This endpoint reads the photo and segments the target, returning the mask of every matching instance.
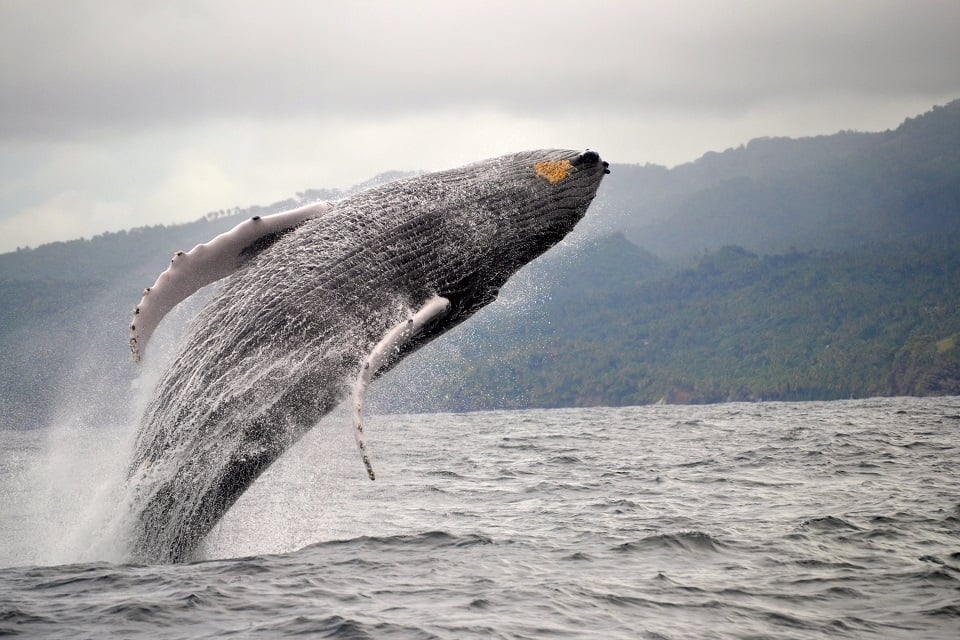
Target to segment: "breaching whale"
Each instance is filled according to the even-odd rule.
[[[406,355],[460,323],[493,300],[511,275],[565,237],[585,214],[609,166],[594,151],[538,150],[503,156],[454,169],[396,181],[334,203],[317,203],[279,214],[253,218],[186,253],[178,252],[154,285],[145,290],[130,327],[130,345],[135,361],[143,358],[151,333],[169,310],[204,285],[222,279],[214,295],[196,317],[144,410],[127,477],[127,524],[132,560],[144,562],[179,562],[191,559],[199,542],[250,485],[276,459],[352,391],[353,424],[363,462],[371,479],[375,476],[363,439],[362,408],[367,385]]]

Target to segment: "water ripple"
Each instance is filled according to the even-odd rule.
[[[960,400],[947,398],[541,411],[370,418],[371,442],[379,475],[376,484],[363,479],[347,429],[320,430],[289,458],[282,459],[234,509],[208,543],[209,561],[173,566],[139,566],[102,562],[20,567],[13,554],[0,574],[0,634],[29,637],[270,638],[298,635],[325,638],[905,638],[955,638],[960,612],[960,478],[953,471],[960,463],[956,429]],[[4,506],[0,523],[12,545],[32,514]],[[40,455],[19,433],[19,455]]]

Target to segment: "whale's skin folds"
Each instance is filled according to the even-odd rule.
[[[128,527],[133,561],[174,562],[191,560],[199,542],[257,477],[290,446],[349,394],[350,386],[371,350],[393,327],[439,295],[449,300],[450,310],[380,369],[380,375],[406,354],[463,321],[495,298],[499,289],[513,273],[562,239],[583,217],[608,166],[593,152],[538,150],[500,157],[459,168],[389,183],[333,204],[321,216],[306,219],[222,280],[215,295],[198,314],[145,409],[128,474]]]

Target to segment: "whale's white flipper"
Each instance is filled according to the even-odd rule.
[[[308,219],[318,217],[329,211],[332,205],[326,202],[319,202],[288,211],[262,217],[256,216],[219,235],[207,242],[196,246],[188,252],[177,252],[172,259],[170,265],[158,278],[154,285],[146,289],[135,311],[130,327],[130,348],[134,361],[141,362],[148,341],[163,318],[172,308],[201,288],[225,277],[237,269],[250,257],[243,252],[257,241],[269,235],[291,229]]]
[[[378,371],[400,352],[403,346],[413,339],[427,326],[447,315],[452,307],[448,298],[437,296],[431,299],[412,316],[391,329],[374,347],[364,363],[353,386],[352,404],[353,408],[353,428],[360,454],[370,479],[376,480],[363,438],[363,404],[367,387]]]

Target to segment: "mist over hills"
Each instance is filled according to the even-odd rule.
[[[960,393],[960,134],[960,101],[954,101],[882,133],[846,132],[806,139],[765,138],[673,168],[614,164],[591,212],[571,239],[524,270],[504,288],[501,301],[405,361],[375,387],[378,410],[459,410],[509,407],[771,399],[816,399],[875,395]],[[223,210],[186,225],[146,227],[0,255],[0,427],[24,428],[46,424],[58,410],[103,412],[103,400],[126,394],[137,373],[125,346],[129,316],[144,286],[152,283],[176,250],[191,248],[249,217],[286,209],[305,201],[342,197],[344,192],[316,189],[268,206]],[[191,315],[188,308],[168,319],[170,335]],[[129,404],[116,399],[117,420]]]

